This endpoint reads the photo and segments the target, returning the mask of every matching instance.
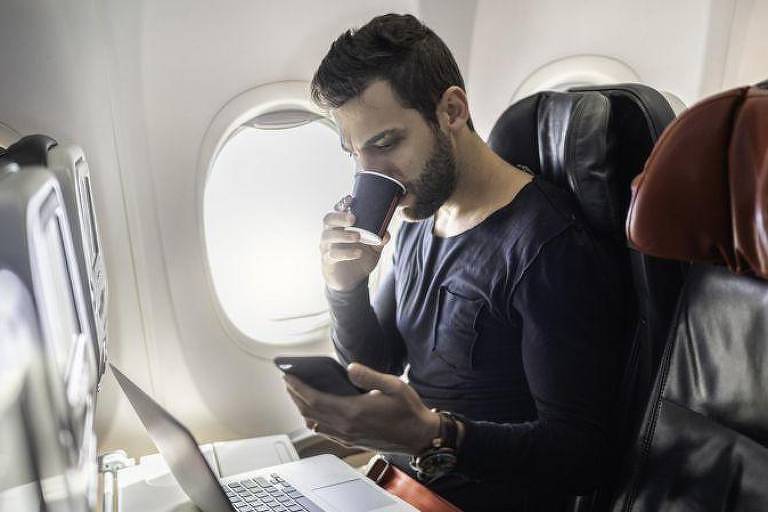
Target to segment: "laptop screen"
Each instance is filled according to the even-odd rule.
[[[169,466],[178,483],[193,503],[206,512],[235,512],[233,508],[192,435],[184,426],[110,363],[112,371],[157,448]]]

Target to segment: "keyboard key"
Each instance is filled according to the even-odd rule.
[[[324,511],[306,497],[301,497],[296,500],[306,511],[311,512],[322,512]]]
[[[269,478],[260,477],[227,484],[224,489],[237,512],[323,512],[320,508],[304,496],[294,487],[274,472]]]

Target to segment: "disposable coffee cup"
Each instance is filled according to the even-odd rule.
[[[360,233],[360,242],[369,245],[380,245],[383,239],[400,198],[406,193],[406,188],[401,182],[380,172],[369,170],[364,170],[356,173],[354,183],[350,208],[355,217],[354,225],[345,229]]]

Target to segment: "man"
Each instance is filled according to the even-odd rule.
[[[393,463],[425,480],[436,491],[465,510],[540,510],[561,507],[565,496],[594,488],[608,457],[608,419],[618,381],[618,356],[624,329],[618,274],[585,228],[570,195],[501,160],[474,131],[462,78],[450,51],[436,35],[412,16],[387,15],[376,18],[357,31],[346,31],[332,45],[311,82],[314,99],[331,114],[341,132],[342,148],[355,158],[360,168],[377,170],[404,182],[408,191],[399,204],[405,220],[396,242],[393,270],[382,282],[371,307],[366,279],[377,263],[382,249],[361,244],[357,233],[343,230],[355,220],[343,207],[326,215],[320,250],[332,318],[332,340],[354,383],[370,392],[357,397],[341,398],[319,392],[287,375],[288,389],[311,429],[350,444],[411,456],[418,473],[409,467],[407,456],[392,455]],[[436,445],[448,441],[448,455],[435,464]],[[407,367],[408,384],[398,378]]]

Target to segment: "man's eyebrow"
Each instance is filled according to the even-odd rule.
[[[391,128],[378,133],[370,138],[363,144],[363,148],[367,148],[372,146],[381,140],[389,136],[395,135],[400,133],[404,130],[397,128]],[[343,137],[340,137],[340,142],[342,150],[348,153],[353,153],[350,149],[345,143]]]

